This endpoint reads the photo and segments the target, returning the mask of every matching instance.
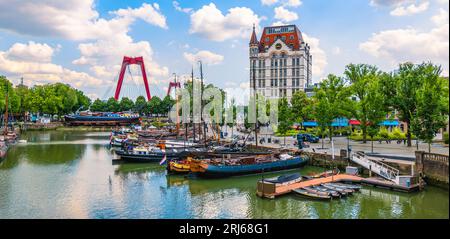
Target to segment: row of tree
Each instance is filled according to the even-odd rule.
[[[95,100],[90,107],[90,111],[105,112],[109,112],[130,111],[137,112],[142,115],[166,115],[170,110],[175,103],[175,101],[169,96],[163,97],[165,98],[161,100],[158,96],[153,96],[150,101],[146,101],[144,96],[137,97],[135,102],[127,97],[123,97],[120,101],[117,101],[112,97],[105,101],[98,99]]]
[[[315,120],[323,132],[328,132],[331,140],[333,135],[333,128],[330,124],[339,117],[354,118],[360,121],[360,126],[363,133],[364,144],[368,136],[372,138],[379,132],[380,123],[388,118],[398,117],[400,121],[407,123],[406,133],[408,146],[410,147],[412,134],[430,144],[438,131],[448,122],[449,106],[449,79],[441,77],[441,67],[428,63],[417,64],[406,63],[400,65],[398,69],[389,73],[380,71],[376,66],[364,64],[351,64],[347,66],[343,76],[330,75],[315,88],[313,98],[308,98],[304,92],[298,92],[292,96],[290,105],[286,98],[279,101],[279,122],[278,131],[282,133],[290,129],[293,122],[302,122],[308,120]]]
[[[81,91],[73,88],[66,84],[60,83],[41,85],[37,85],[30,88],[24,85],[20,84],[14,87],[10,81],[4,76],[0,76],[0,111],[4,113],[6,108],[5,106],[6,94],[8,94],[8,109],[11,114],[23,115],[27,112],[48,114],[51,115],[59,115],[59,116],[80,110],[88,109],[92,101]]]

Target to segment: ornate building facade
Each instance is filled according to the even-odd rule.
[[[289,100],[296,91],[305,90],[312,82],[312,57],[310,53],[310,46],[304,41],[301,31],[294,25],[288,25],[284,26],[265,27],[259,41],[256,36],[255,27],[253,30],[249,45],[250,73],[250,88],[255,89],[257,93],[267,98],[280,98],[285,97]]]

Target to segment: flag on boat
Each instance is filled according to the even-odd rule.
[[[166,162],[167,157],[165,151],[166,150],[162,150],[163,154],[163,157],[159,164],[162,165]]]

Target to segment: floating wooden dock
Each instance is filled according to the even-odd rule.
[[[338,182],[342,181],[349,182],[361,182],[363,178],[356,176],[345,174],[339,174],[337,175],[320,178],[302,181],[297,182],[293,183],[280,184],[276,184],[265,182],[258,181],[257,190],[257,195],[261,197],[272,198],[290,193],[293,190],[306,187],[314,186],[326,183]]]
[[[346,174],[339,174],[337,175],[320,178],[313,179],[309,180],[304,180],[291,183],[277,184],[266,182],[258,181],[257,188],[257,194],[259,197],[270,198],[270,199],[290,193],[294,190],[297,189],[319,185],[327,183],[340,182],[345,182],[356,183],[394,190],[408,192],[415,191],[419,189],[419,184],[414,184],[409,187],[403,186],[398,185],[393,182],[380,178],[364,178],[357,176]]]
[[[407,192],[411,192],[420,190],[421,186],[419,183],[412,184],[412,185],[408,187],[406,186],[398,185],[393,182],[381,178],[377,178],[371,177],[373,178],[365,178],[360,181],[360,183],[364,185],[368,185],[376,187],[388,189],[396,191]]]

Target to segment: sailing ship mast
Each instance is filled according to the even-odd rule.
[[[196,124],[193,120],[193,133],[194,143],[196,140],[196,128],[195,126]],[[191,78],[193,86],[194,84],[194,70],[192,65]],[[193,116],[192,120],[194,118]]]
[[[4,130],[3,134],[6,136],[8,132],[8,110],[9,106],[8,99],[9,88],[7,83],[5,83],[6,87],[5,102],[5,111],[4,118],[5,116],[4,122],[5,120]]]
[[[206,138],[207,140],[206,133],[206,127],[203,116],[203,79],[202,62],[200,61],[198,61],[200,65],[200,69],[201,87],[201,119],[203,130],[203,134],[205,146],[206,148]]]
[[[176,107],[176,123],[177,139],[179,136],[179,130],[180,126],[179,121],[179,101],[177,93],[177,88],[175,85],[175,91]],[[177,80],[177,76],[174,72],[174,80],[176,86]]]
[[[257,133],[258,125],[258,116],[257,118],[258,109],[256,107],[257,96],[256,91],[256,74],[255,65],[253,65],[252,67],[253,75],[252,73],[253,85],[254,102],[255,118],[255,138],[255,143],[257,148],[258,146],[258,137]]]

